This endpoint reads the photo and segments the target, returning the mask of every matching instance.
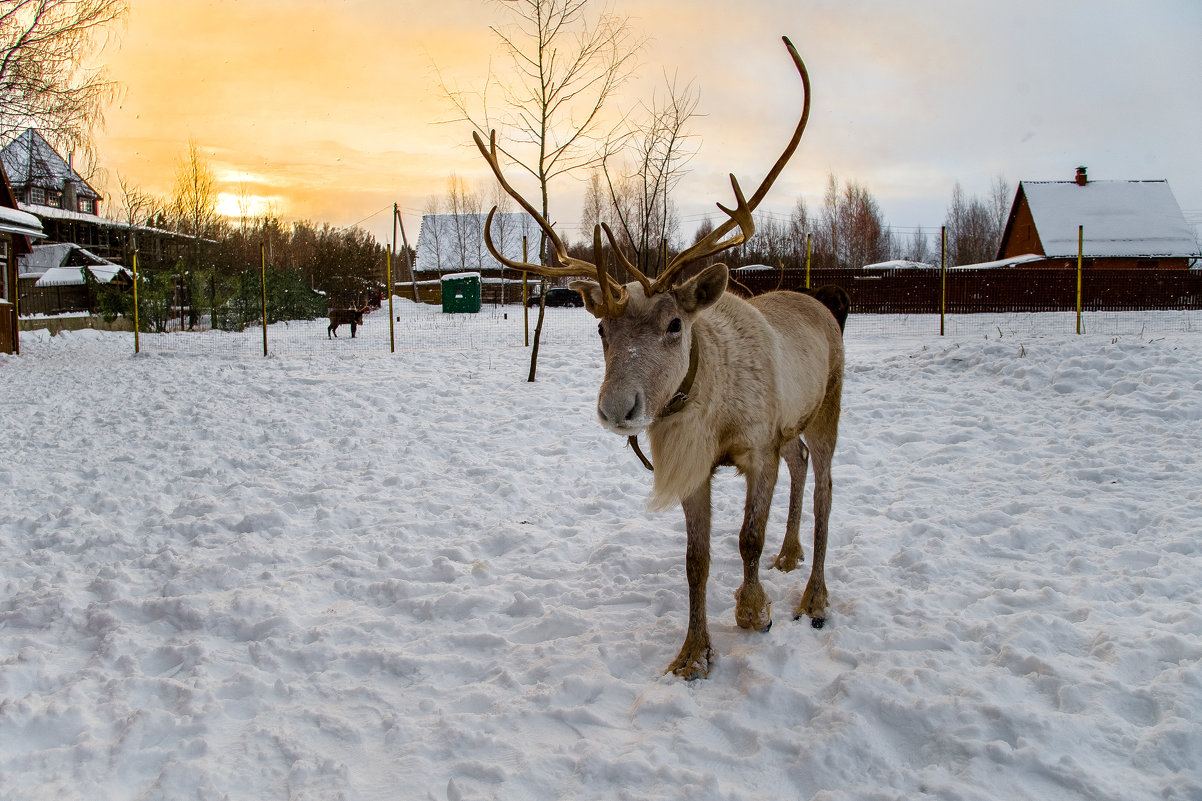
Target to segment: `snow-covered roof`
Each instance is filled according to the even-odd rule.
[[[496,269],[502,267],[488,251],[484,241],[483,229],[487,214],[439,214],[423,216],[416,247],[415,270],[419,272],[461,272],[469,270]],[[507,258],[519,261],[523,260],[522,239],[527,238],[527,261],[536,262],[540,229],[527,212],[495,213],[491,233],[494,243]]]
[[[72,252],[77,246],[70,243],[54,243],[56,244],[35,245],[30,253],[18,257],[18,269],[20,277],[40,277],[50,268],[64,265]]]
[[[120,265],[105,259],[75,244],[69,243],[34,246],[32,253],[19,258],[19,270],[22,277],[40,276],[34,286],[40,287],[55,286],[76,286],[85,283],[80,269],[85,266],[99,283],[108,283],[123,272],[129,277],[129,271]]]
[[[1199,246],[1166,180],[1143,180],[1131,181],[1091,180],[1083,186],[1073,181],[1023,181],[1019,187],[1025,195],[1041,242],[1047,257],[1075,257],[1078,252],[1078,226],[1084,226],[1083,254],[1087,257],[1158,257],[1198,255]]]
[[[33,238],[40,239],[45,237],[41,221],[35,216],[23,211],[5,206],[0,206],[0,232],[23,235]]]
[[[910,269],[940,269],[937,265],[905,259],[896,259],[888,261],[865,265],[861,268],[867,270]]]
[[[35,283],[35,287],[64,286],[78,286],[86,283],[82,274],[83,266],[50,267]],[[104,284],[113,281],[118,275],[123,273],[131,280],[130,272],[120,265],[107,262],[103,264],[90,264],[85,267],[99,283]]]
[[[955,265],[949,268],[955,270],[973,270],[1003,268],[1013,267],[1020,264],[1036,261],[1040,261],[1046,258],[1037,254],[1024,254],[1019,256],[987,262],[971,264]]]
[[[69,181],[75,184],[77,194],[94,198],[101,197],[44,138],[34,128],[28,128],[0,151],[0,160],[11,183],[15,185],[29,184],[45,188],[62,189],[64,182]]]
[[[84,213],[51,206],[36,204],[18,203],[20,209],[43,218],[50,218],[75,222],[82,222],[106,226],[117,226],[123,224],[94,214]]]

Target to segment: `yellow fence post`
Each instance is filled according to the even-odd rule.
[[[807,232],[806,241],[805,274],[805,286],[807,290],[811,288],[811,248],[812,234]]]
[[[135,346],[135,354],[140,353],[140,345],[139,334],[140,328],[138,294],[138,283],[137,250],[135,249],[132,255],[133,279],[133,290],[134,322],[135,328],[134,332]]]
[[[392,266],[392,251],[396,243],[394,229],[394,239],[391,247],[388,251],[386,258],[386,275],[388,298],[388,313],[390,336],[390,352],[395,354],[395,331],[394,324]]]
[[[522,301],[524,313],[525,346],[529,347],[530,343],[529,328],[528,282],[528,273],[523,270],[522,277]],[[527,238],[523,236],[522,245],[523,262],[527,264]]]
[[[263,354],[266,358],[268,354],[267,313],[266,272],[266,252],[265,243],[261,242],[261,262],[262,314],[263,346]]]
[[[941,286],[940,309],[940,336],[945,335],[946,292],[946,225],[941,228],[941,257],[940,262]]]
[[[1079,336],[1082,332],[1082,277],[1083,255],[1083,225],[1079,225],[1078,241],[1077,277],[1076,300],[1076,332]]]

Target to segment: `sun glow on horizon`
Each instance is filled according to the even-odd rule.
[[[241,194],[230,192],[222,192],[217,195],[216,210],[217,214],[233,221],[260,218],[271,215],[279,216],[279,199],[250,194]]]

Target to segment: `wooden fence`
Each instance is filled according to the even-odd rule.
[[[814,270],[810,271],[810,287],[836,283],[850,294],[853,313],[912,314],[1015,312],[1073,311],[1078,308],[1076,269],[1020,269],[948,270],[945,281],[939,270],[924,269],[866,270]],[[1088,311],[1202,310],[1202,270],[1086,270],[1081,273],[1080,309]],[[803,289],[807,280],[804,270],[734,271],[734,290],[757,295],[775,289]]]

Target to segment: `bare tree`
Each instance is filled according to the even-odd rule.
[[[479,269],[483,258],[484,246],[480,218],[482,211],[482,203],[480,198],[474,191],[470,190],[461,178],[453,174],[449,177],[447,197],[452,231],[458,251],[459,270]]]
[[[685,167],[695,151],[690,151],[688,127],[695,115],[700,93],[691,84],[681,87],[674,78],[670,80],[665,76],[665,94],[656,93],[640,112],[628,117],[623,131],[608,141],[602,164],[622,240],[633,250],[635,266],[647,276],[656,276],[665,264],[666,246],[675,235],[678,224],[671,201],[671,193],[683,175]],[[617,164],[618,177],[610,171],[610,164]]]
[[[422,215],[430,220],[428,225],[423,221],[420,237],[424,240],[421,244],[424,251],[432,254],[436,270],[441,270],[443,262],[444,250],[450,245],[442,240],[444,240],[438,218],[443,213],[443,198],[439,196],[428,196]]]
[[[994,258],[996,258],[1001,244],[1001,240],[1008,219],[1013,196],[1009,183],[1003,176],[997,176],[991,184],[990,201],[995,217],[995,240],[993,244]]]
[[[919,225],[912,234],[910,241],[903,254],[905,259],[919,263],[935,263],[938,259],[938,254],[933,253],[929,236]]]
[[[36,128],[57,150],[74,153],[84,163],[76,168],[87,173],[95,160],[90,134],[103,120],[103,107],[115,97],[118,87],[103,68],[85,68],[85,63],[103,46],[102,35],[127,14],[127,0],[0,0],[0,140],[7,141],[26,127]]]
[[[805,268],[806,248],[806,241],[814,232],[814,222],[810,216],[804,198],[799,197],[796,201],[788,222],[788,235],[795,264],[801,268]]]
[[[967,195],[958,181],[954,186],[951,204],[948,209],[945,220],[947,231],[947,254],[949,263],[955,265],[975,264],[990,261],[996,256],[997,216],[987,203],[976,197]]]
[[[491,207],[497,208],[497,215],[494,219],[494,225],[495,241],[500,241],[502,248],[508,248],[511,240],[516,241],[519,236],[523,236],[527,233],[521,225],[514,227],[509,216],[514,206],[513,200],[498,183],[493,183],[490,197]],[[502,280],[500,290],[500,299],[502,304],[506,303],[506,286],[505,265],[501,263],[500,267]],[[512,254],[516,257],[522,255],[516,252]],[[483,236],[480,243],[483,244]]]
[[[163,204],[157,197],[136,187],[118,172],[118,182],[121,195],[120,200],[124,215],[124,220],[131,231],[137,226],[146,225],[154,225],[156,219],[163,214]]]
[[[215,179],[210,165],[204,157],[195,141],[189,141],[187,154],[177,159],[174,186],[170,209],[178,230],[195,238],[212,235],[218,219],[216,211],[217,196]]]
[[[487,141],[495,127],[500,129],[496,150],[529,174],[538,184],[542,217],[550,221],[548,186],[553,178],[600,163],[597,143],[601,136],[602,111],[618,87],[629,77],[639,42],[634,41],[627,18],[605,12],[591,13],[598,4],[590,0],[493,0],[515,19],[512,25],[492,28],[511,61],[512,71],[504,82],[489,76],[487,84],[497,83],[504,99],[499,108],[489,109],[486,91],[479,94],[482,107],[476,107],[476,95],[442,85],[442,89],[464,119]],[[529,380],[534,381],[543,316],[541,305],[531,358]],[[540,258],[546,263],[546,234],[541,235]]]
[[[878,204],[868,189],[854,180],[841,187],[837,178],[830,174],[816,239],[820,262],[827,267],[856,268],[888,258],[890,249],[889,238]]]
[[[603,222],[610,222],[609,216],[611,207],[611,201],[602,180],[603,172],[595,168],[590,174],[580,218],[580,224],[581,230],[591,230]]]
[[[177,230],[191,237],[191,254],[190,263],[181,280],[181,286],[187,286],[189,312],[189,328],[194,327],[198,319],[198,308],[195,299],[207,282],[211,324],[216,324],[216,271],[210,264],[206,271],[202,261],[206,239],[216,235],[218,226],[216,182],[211,168],[195,141],[189,140],[187,154],[177,160],[174,188],[169,209]]]

